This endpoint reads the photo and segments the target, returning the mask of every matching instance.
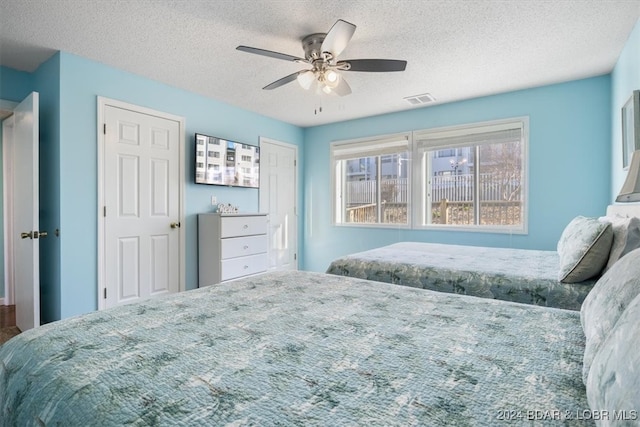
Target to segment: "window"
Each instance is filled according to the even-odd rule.
[[[333,169],[335,197],[334,220],[336,224],[364,225],[379,224],[410,225],[409,210],[409,192],[410,163],[409,134],[403,134],[374,139],[331,144],[331,153]]]
[[[526,224],[524,216],[526,204],[526,119],[414,132],[415,151],[421,166],[417,178],[419,189],[419,205],[417,211],[418,226],[469,227],[494,231],[526,232]]]
[[[241,158],[242,161],[247,162],[251,162],[252,160],[252,156],[246,155],[242,155]]]
[[[208,151],[208,157],[215,158],[220,158],[220,152],[214,151]]]
[[[434,156],[439,158],[442,157],[450,157],[455,155],[455,149],[445,149],[443,150],[439,150],[434,153]]]
[[[459,126],[424,130],[382,137],[331,143],[331,149],[334,224],[339,225],[374,225],[383,227],[450,228],[480,231],[526,233],[527,191],[528,117]]]

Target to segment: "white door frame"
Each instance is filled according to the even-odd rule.
[[[13,223],[12,219],[13,205],[13,175],[7,165],[13,164],[13,116],[9,116],[2,121],[3,178],[3,186],[2,184],[3,198],[4,256],[4,298],[0,298],[0,305],[14,305],[14,279],[13,239]],[[18,103],[4,100],[0,100],[0,109],[12,111],[17,107]]]
[[[167,113],[104,97],[97,96],[97,111],[98,175],[98,204],[97,208],[98,220],[98,279],[97,284],[98,310],[105,309],[105,302],[102,291],[106,286],[105,281],[106,272],[105,259],[105,223],[103,211],[105,205],[104,182],[105,141],[104,126],[104,109],[109,106],[179,122],[179,157],[178,161],[179,167],[179,187],[180,191],[179,202],[179,221],[181,225],[180,229],[179,248],[179,292],[185,291],[186,287],[185,247],[186,223],[184,216],[184,197],[186,189],[184,166],[186,157],[185,148],[185,118]]]
[[[298,157],[298,146],[296,145],[260,136],[259,140],[260,146],[264,143],[281,146],[290,149],[294,150],[295,171],[294,192],[294,212],[296,221],[296,225],[294,229],[294,239],[296,246],[295,251],[296,255],[295,260],[295,265],[296,271],[299,267],[299,259],[300,247],[298,239],[299,219],[298,215],[300,203],[298,191],[299,180]],[[264,207],[260,206],[259,207],[260,212],[267,213],[269,211],[261,209]],[[259,191],[263,191],[263,187],[261,185]],[[263,161],[262,152],[261,153],[261,162]]]

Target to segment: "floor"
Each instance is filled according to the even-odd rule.
[[[11,338],[20,333],[20,331],[15,325],[15,306],[6,306],[2,305],[0,308],[0,345],[7,341]]]

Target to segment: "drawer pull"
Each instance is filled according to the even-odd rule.
[[[242,248],[245,250],[246,250],[250,247],[247,245],[246,245]]]
[[[245,224],[243,227],[243,229],[247,229],[248,228],[248,224]]]
[[[245,270],[249,268],[249,266],[248,265],[244,265],[244,268]]]

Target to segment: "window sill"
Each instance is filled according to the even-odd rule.
[[[528,231],[526,226],[522,227],[510,227],[488,226],[475,226],[453,225],[443,225],[432,224],[428,225],[417,225],[412,228],[415,230],[426,230],[449,231],[471,232],[486,233],[519,235],[527,235]]]

